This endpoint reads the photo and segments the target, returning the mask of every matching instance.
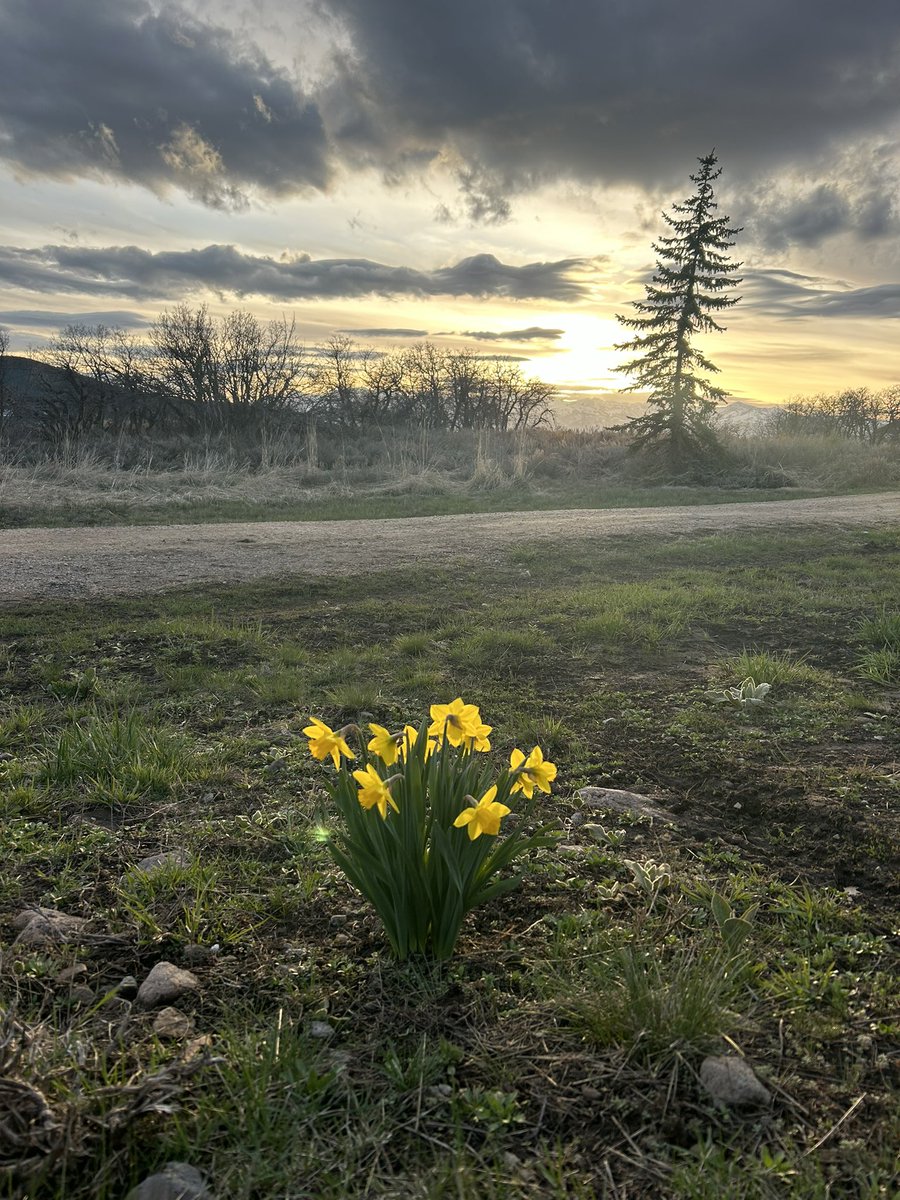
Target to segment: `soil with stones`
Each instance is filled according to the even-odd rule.
[[[900,492],[856,496],[676,507],[516,512],[390,519],[121,527],[34,528],[0,531],[0,603],[26,600],[145,594],[198,583],[230,583],[285,576],[336,576],[464,558],[483,557],[523,542],[604,539],[636,534],[659,535],[818,526],[861,528],[900,522]]]

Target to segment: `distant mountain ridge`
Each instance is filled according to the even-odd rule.
[[[557,399],[552,407],[557,428],[588,430],[605,429],[622,423],[633,417],[643,415],[648,409],[642,396],[617,393],[604,393],[591,397],[585,397],[569,401]],[[734,400],[719,408],[715,416],[715,423],[724,428],[744,432],[755,432],[762,428],[770,414],[780,410],[775,406],[767,406],[748,401]]]

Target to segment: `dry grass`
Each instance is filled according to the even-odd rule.
[[[726,460],[712,478],[664,479],[628,455],[623,438],[608,431],[534,430],[525,434],[467,431],[451,434],[420,429],[378,430],[348,434],[319,432],[311,436],[262,439],[243,444],[218,436],[192,445],[174,440],[121,439],[64,445],[53,452],[36,447],[0,455],[0,523],[10,525],[53,523],[108,523],[112,521],[250,519],[277,516],[401,515],[389,504],[392,498],[406,498],[403,515],[436,511],[433,504],[443,498],[449,511],[497,508],[576,507],[698,501],[704,497],[663,496],[659,488],[674,482],[688,483],[714,500],[713,489],[748,490],[798,488],[814,493],[885,489],[900,485],[900,446],[876,446],[824,436],[729,435]],[[365,513],[343,511],[348,500],[363,504]]]
[[[892,488],[900,485],[900,443],[875,445],[837,436],[788,434],[733,435],[728,444],[737,458],[753,469],[775,468],[791,478],[800,486],[830,490]]]

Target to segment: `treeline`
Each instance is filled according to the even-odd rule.
[[[900,384],[878,391],[865,388],[848,389],[838,393],[795,398],[769,417],[769,428],[773,433],[839,436],[876,444],[900,440]]]
[[[424,343],[386,353],[360,346],[347,335],[335,334],[323,345],[309,348],[299,341],[293,320],[262,321],[244,310],[215,318],[204,305],[196,309],[183,304],[162,312],[144,336],[109,326],[68,325],[46,349],[26,382],[14,382],[0,346],[0,423],[30,424],[33,432],[47,440],[74,439],[87,432],[193,434],[204,431],[246,431],[315,420],[330,428],[362,429],[372,425],[414,424],[441,430],[481,429],[501,431],[552,424],[553,387],[539,380],[526,377],[517,363]]]

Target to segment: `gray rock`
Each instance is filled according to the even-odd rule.
[[[87,975],[88,969],[86,964],[77,962],[72,965],[59,972],[54,981],[58,985],[64,985],[73,983]]]
[[[678,818],[671,812],[647,796],[623,790],[595,787],[586,787],[577,791],[585,807],[641,818],[662,819],[674,824],[678,824]]]
[[[706,1057],[700,1067],[700,1079],[703,1086],[716,1101],[722,1104],[735,1107],[767,1105],[771,1103],[771,1094],[761,1082],[745,1059],[735,1055]]]
[[[92,1004],[96,999],[95,992],[89,987],[83,984],[76,984],[70,987],[67,995],[70,1002],[81,1006]]]
[[[315,1020],[311,1022],[308,1033],[312,1037],[318,1039],[327,1039],[333,1036],[334,1032],[334,1028],[327,1022]]]
[[[101,1011],[103,1018],[109,1021],[121,1021],[125,1022],[129,1016],[131,1009],[131,1004],[126,1000],[114,995],[105,998],[103,1002]]]
[[[162,961],[154,966],[140,987],[137,994],[137,1004],[144,1008],[152,1008],[167,1004],[187,992],[199,990],[200,985],[199,980],[190,972],[179,968],[170,962]]]
[[[158,871],[170,868],[184,868],[190,865],[191,857],[183,850],[177,849],[159,853],[146,857],[133,866],[131,871],[146,875],[152,875]]]
[[[127,1000],[134,999],[138,992],[138,984],[136,978],[131,975],[126,975],[118,984],[116,990],[118,996]]]
[[[126,1200],[215,1200],[207,1187],[203,1177],[198,1170],[189,1164],[177,1162],[169,1162],[161,1171],[144,1180],[127,1194]]]
[[[67,943],[76,944],[81,940],[85,927],[88,923],[86,919],[70,915],[51,908],[35,907],[21,911],[12,921],[13,928],[19,931],[14,945],[41,947]]]
[[[174,1007],[167,1006],[161,1009],[154,1020],[152,1027],[154,1033],[161,1038],[175,1040],[179,1040],[187,1037],[193,1032],[194,1024],[191,1018]]]
[[[343,913],[335,913],[329,920],[329,926],[332,928],[341,928],[347,923],[348,919],[347,915]]]
[[[562,843],[557,845],[556,850],[558,855],[565,858],[579,858],[585,856],[591,847],[579,844],[570,844]]]

